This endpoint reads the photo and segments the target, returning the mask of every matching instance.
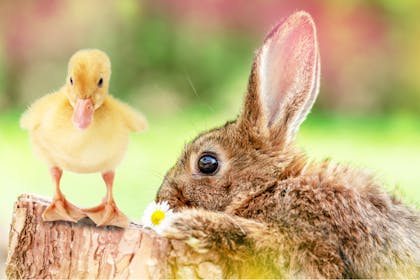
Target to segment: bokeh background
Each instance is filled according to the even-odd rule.
[[[420,1],[375,0],[341,1],[328,0],[314,1],[179,0],[157,0],[149,1],[129,0],[115,1],[105,0],[77,1],[40,0],[10,1],[0,0],[0,264],[4,263],[13,204],[19,194],[27,192],[50,196],[54,193],[47,167],[32,154],[27,133],[19,128],[19,118],[24,109],[37,98],[58,88],[64,83],[68,58],[77,50],[83,48],[99,48],[109,53],[112,63],[111,93],[135,107],[147,116],[151,127],[147,133],[134,135],[125,159],[118,169],[115,185],[115,196],[119,207],[134,220],[139,220],[146,205],[152,201],[165,173],[175,161],[185,144],[201,131],[235,118],[240,110],[254,51],[272,26],[283,17],[297,10],[304,9],[312,14],[318,27],[322,64],[322,81],[321,92],[312,113],[302,127],[298,142],[308,153],[319,158],[329,157],[375,172],[390,191],[397,192],[409,203],[418,204],[420,197],[419,183],[420,159],[420,19]],[[63,190],[70,200],[81,206],[93,206],[100,202],[105,190],[99,174],[85,175],[65,173],[62,182]]]

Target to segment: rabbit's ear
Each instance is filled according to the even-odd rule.
[[[257,128],[268,132],[271,139],[286,144],[293,140],[299,127],[309,112],[315,100],[319,90],[320,68],[320,62],[315,25],[310,15],[305,12],[297,12],[287,18],[277,25],[267,36],[262,47],[258,51],[254,60],[250,77],[248,91],[245,102],[245,107],[239,121],[246,125],[256,126]]]

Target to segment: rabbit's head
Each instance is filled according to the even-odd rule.
[[[320,62],[315,25],[310,15],[304,12],[297,12],[282,21],[268,34],[262,46],[257,52],[253,62],[243,110],[237,120],[227,123],[223,126],[201,134],[187,146],[175,165],[167,174],[157,194],[157,201],[166,200],[173,208],[196,207],[223,212],[234,199],[256,190],[263,184],[271,181],[275,182],[299,173],[305,164],[304,156],[295,149],[293,143],[299,127],[311,109],[319,90]]]

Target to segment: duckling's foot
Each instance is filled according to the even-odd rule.
[[[66,200],[64,197],[57,197],[59,198],[54,198],[52,202],[46,209],[43,213],[42,217],[44,221],[59,221],[57,220],[65,221],[76,222],[82,218],[87,216],[82,212],[82,210]]]
[[[105,202],[93,208],[85,209],[81,210],[93,221],[94,221],[97,226],[105,226],[110,225],[119,227],[123,228],[127,228],[130,223],[130,221],[125,214],[120,211],[117,207],[114,201],[110,202]]]

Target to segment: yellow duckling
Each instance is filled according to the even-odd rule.
[[[98,225],[113,225],[126,228],[129,224],[129,220],[117,207],[113,198],[112,191],[115,168],[123,158],[129,141],[129,132],[144,131],[148,122],[138,113],[125,104],[108,95],[108,90],[111,71],[111,66],[109,58],[104,52],[94,49],[77,51],[71,58],[68,65],[68,73],[66,84],[58,91],[42,97],[32,104],[21,118],[21,126],[29,131],[31,141],[34,152],[48,164],[52,178],[55,184],[55,194],[52,202],[43,214],[44,221],[65,220],[75,222],[82,218],[87,216]],[[66,200],[60,189],[60,181],[63,170],[81,173],[93,173],[100,172],[107,188],[106,196],[101,204],[96,207],[88,209],[80,209]]]

